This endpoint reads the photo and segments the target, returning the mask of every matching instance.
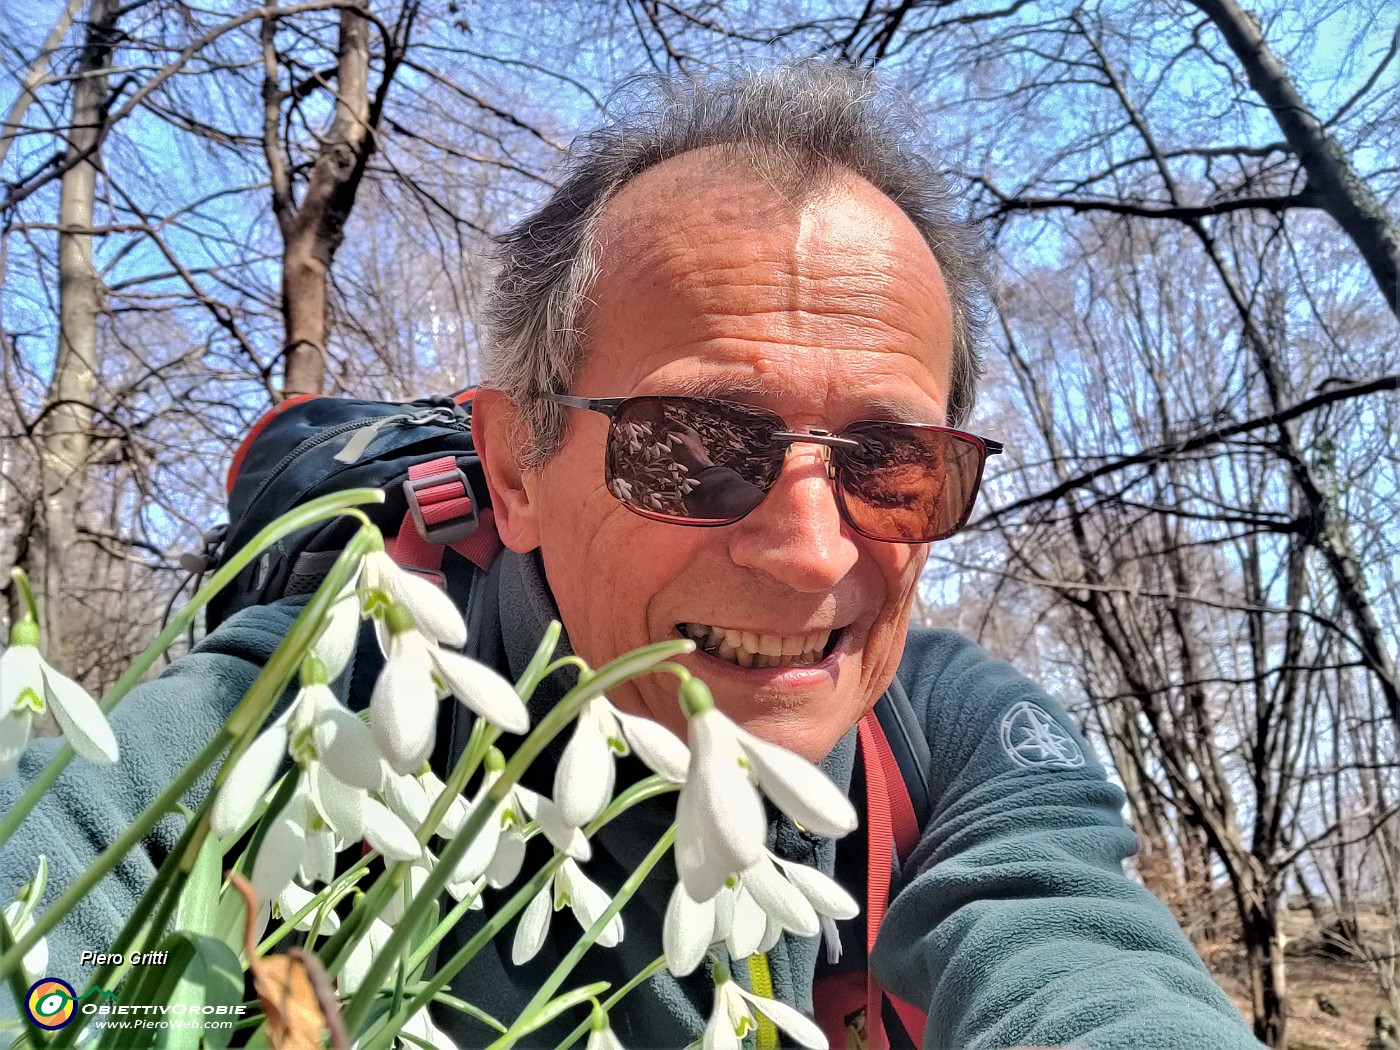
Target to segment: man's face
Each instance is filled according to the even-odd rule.
[[[586,358],[570,393],[590,397],[696,393],[759,405],[780,414],[794,430],[839,429],[853,420],[880,418],[945,423],[951,360],[951,312],[938,265],[911,223],[887,197],[851,175],[806,203],[791,205],[753,176],[705,150],[654,167],[631,183],[607,206],[600,232],[600,270],[587,323]],[[762,647],[765,635],[821,649],[814,664],[761,668],[698,652],[679,661],[709,685],[721,709],[753,732],[816,760],[824,756],[885,690],[902,654],[912,599],[928,547],[866,540],[841,520],[819,447],[796,444],[768,498],[739,523],[721,527],[689,527],[641,518],[619,503],[604,485],[605,415],[570,409],[564,447],[542,469],[523,475],[528,517],[573,649],[593,666],[694,625],[750,634]],[[624,710],[648,715],[685,736],[673,676],[656,674],[609,693]]]

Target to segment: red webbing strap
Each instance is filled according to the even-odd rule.
[[[419,530],[411,513],[406,513],[388,552],[396,564],[431,575],[440,572],[445,545],[430,542]],[[471,512],[473,502],[460,481],[454,480],[416,491],[423,521],[430,526]],[[484,571],[488,568],[503,548],[490,507],[479,511],[477,528],[470,536],[449,545]],[[455,456],[444,457],[411,466],[408,473],[411,481],[456,471],[457,467]]]
[[[894,849],[904,858],[918,841],[919,828],[902,774],[873,710],[859,722],[858,739],[864,755],[868,818],[867,959],[872,951],[888,902]],[[883,1025],[882,997],[888,997],[909,1037],[916,1047],[921,1047],[927,1019],[925,1012],[883,990],[867,963],[867,994],[866,1025],[868,1045],[873,1050],[888,1050],[888,1038]]]
[[[876,716],[870,711],[858,725],[858,739],[864,753],[868,819],[867,959],[873,950],[888,899],[892,863],[893,827],[884,766],[876,739],[882,735]],[[888,1050],[888,1040],[884,1029],[881,1006],[883,992],[867,964],[866,1039],[869,1050]]]

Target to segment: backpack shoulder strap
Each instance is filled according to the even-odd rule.
[[[901,862],[909,857],[931,815],[931,799],[929,781],[931,755],[926,737],[906,692],[897,675],[873,709],[873,751],[867,755],[871,761],[878,757],[883,767],[883,780],[888,797],[896,849]]]

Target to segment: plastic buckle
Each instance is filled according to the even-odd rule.
[[[403,490],[407,499],[408,511],[419,534],[429,543],[447,545],[470,536],[478,527],[479,517],[475,495],[465,474],[459,467],[455,467],[427,477],[406,479],[403,483]],[[425,519],[418,492],[454,482],[461,486],[461,496],[445,497],[451,499],[465,498],[468,503],[468,511],[441,522],[429,524]]]

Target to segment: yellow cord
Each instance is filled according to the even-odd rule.
[[[749,956],[748,963],[751,989],[754,994],[768,998],[774,998],[771,974],[766,954],[758,953]],[[756,1033],[756,1050],[779,1050],[778,1029],[764,1016],[755,1010],[758,1026]]]

